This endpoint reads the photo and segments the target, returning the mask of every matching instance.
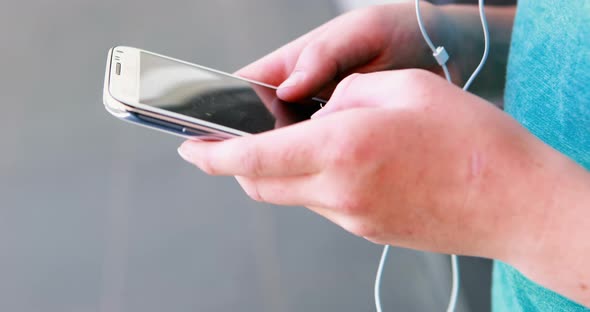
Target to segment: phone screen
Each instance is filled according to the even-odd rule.
[[[243,80],[186,64],[145,52],[140,52],[139,99],[140,103],[224,126],[248,133],[259,133],[292,124],[307,119],[320,108],[320,102],[312,100],[302,103],[288,103],[277,99],[275,89],[247,82]]]

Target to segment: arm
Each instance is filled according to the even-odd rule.
[[[546,152],[541,155],[540,164],[529,174],[530,180],[521,182],[521,199],[514,203],[521,207],[520,220],[522,225],[521,246],[516,246],[504,260],[517,268],[526,276],[540,284],[590,308],[590,173],[551,148],[546,147]]]
[[[590,238],[590,173],[539,140],[510,117],[480,98],[463,91],[431,73],[421,70],[401,70],[360,75],[351,75],[339,84],[328,104],[312,120],[265,133],[218,142],[184,142],[179,151],[182,157],[213,175],[235,175],[245,192],[255,200],[284,205],[305,206],[351,232],[374,242],[430,251],[468,255],[499,259],[512,264],[536,282],[590,307]]]

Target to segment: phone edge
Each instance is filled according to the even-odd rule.
[[[227,128],[230,132],[223,129],[218,129],[216,124],[190,117],[198,123],[182,118],[173,118],[176,116],[167,116],[160,112],[142,108],[130,103],[124,103],[113,96],[110,91],[110,80],[112,64],[113,50],[122,46],[116,46],[108,50],[103,91],[103,104],[109,113],[118,119],[159,131],[171,134],[187,139],[214,140],[221,140],[250,134],[219,125],[219,127]],[[185,132],[179,132],[148,121],[137,118],[136,114],[143,114],[166,123],[170,123],[188,130]],[[200,134],[190,134],[197,131]],[[166,113],[175,113],[166,111]],[[143,51],[141,49],[136,50]]]

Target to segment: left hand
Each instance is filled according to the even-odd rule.
[[[549,149],[526,131],[515,121],[485,101],[454,86],[434,74],[421,70],[405,70],[351,75],[340,83],[326,106],[314,119],[265,133],[216,142],[186,141],[179,150],[183,158],[210,174],[235,176],[247,194],[255,200],[282,205],[300,205],[305,206],[355,234],[375,242],[433,251],[501,258],[516,249],[520,238],[527,237],[524,225],[534,221],[518,211],[522,203],[514,196],[515,190],[543,191],[536,187],[533,173]]]

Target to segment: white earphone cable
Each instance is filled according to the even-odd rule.
[[[435,47],[427,33],[421,15],[419,0],[415,0],[416,13],[419,27],[423,37],[433,53],[434,57],[443,70],[446,79],[452,84],[450,73],[446,64],[449,58],[449,56],[444,47]],[[484,66],[489,54],[489,31],[484,9],[484,0],[479,0],[478,4],[481,23],[484,34],[484,51],[480,62],[463,87],[463,90],[467,90],[481,71]],[[446,311],[451,312],[455,311],[459,289],[459,268],[458,257],[455,255],[451,255],[452,285],[448,306]],[[380,296],[381,281],[385,263],[389,252],[390,246],[386,245],[383,250],[377,272],[374,289],[374,297],[377,312],[382,312],[382,308]]]
[[[383,250],[382,254],[378,268],[374,287],[374,296],[376,307],[376,311],[378,312],[382,312],[382,309],[380,295],[381,281],[384,265],[386,261],[390,246],[386,245]]]
[[[487,60],[489,53],[490,46],[489,39],[489,29],[486,17],[485,12],[484,0],[478,0],[479,13],[482,27],[484,35],[484,51],[481,60],[479,64],[470,77],[463,87],[463,90],[468,90],[471,85],[475,79],[479,74],[483,68]]]

